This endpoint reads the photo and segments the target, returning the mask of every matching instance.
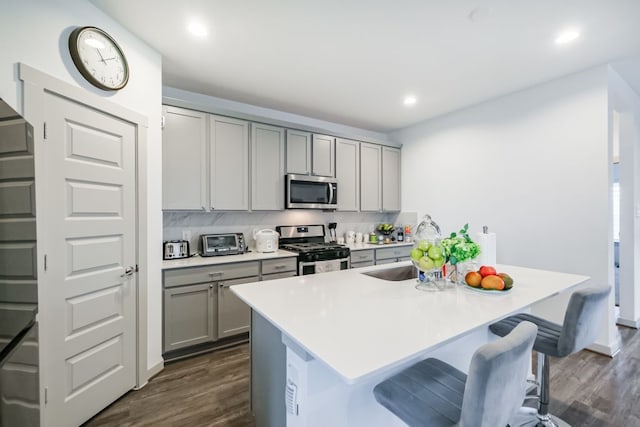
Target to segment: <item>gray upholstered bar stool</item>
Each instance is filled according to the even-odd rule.
[[[530,362],[530,354],[537,330],[535,324],[524,322],[519,325],[507,336],[482,346],[472,356],[468,376],[445,362],[432,358],[427,359],[415,364],[375,386],[374,395],[377,401],[392,412],[410,426],[440,427],[445,426],[478,427],[496,427],[505,426],[510,418],[519,408],[524,398]]]
[[[519,418],[512,420],[512,426],[569,426],[566,422],[548,413],[549,397],[549,356],[564,357],[579,351],[595,341],[600,328],[600,323],[605,310],[610,287],[599,287],[580,290],[572,294],[565,314],[563,325],[559,325],[541,318],[528,314],[519,314],[508,317],[490,326],[490,330],[497,335],[504,336],[508,334],[521,322],[526,321],[534,323],[538,326],[538,332],[533,348],[539,353],[538,364],[540,397],[537,410],[530,408],[522,408]]]

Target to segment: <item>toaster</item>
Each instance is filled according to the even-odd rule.
[[[189,242],[185,240],[172,240],[163,242],[163,260],[174,259],[185,258],[189,257]]]

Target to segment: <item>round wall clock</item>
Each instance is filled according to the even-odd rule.
[[[85,79],[98,88],[105,90],[119,90],[127,84],[129,76],[128,64],[122,51],[114,39],[101,29],[89,26],[74,29],[69,38],[69,50],[74,64]]]

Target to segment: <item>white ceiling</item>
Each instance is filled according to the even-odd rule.
[[[640,0],[401,0],[391,1],[369,0],[181,0],[91,0],[99,7],[163,55],[163,85],[372,130],[386,132],[589,67],[640,54]],[[568,26],[578,28],[582,35],[573,43],[560,46],[553,43],[556,35]],[[209,36],[203,40],[196,40],[185,30],[190,19],[197,19],[209,27]],[[402,105],[403,97],[413,93],[419,100],[411,109]]]

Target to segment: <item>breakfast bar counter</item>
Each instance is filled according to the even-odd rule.
[[[499,271],[508,273],[515,280],[513,289],[507,292],[480,290],[458,285],[440,292],[426,292],[415,289],[415,279],[400,281],[386,281],[362,273],[410,265],[410,261],[393,264],[276,280],[270,282],[238,285],[230,288],[253,309],[252,323],[252,401],[258,427],[265,425],[310,426],[320,425],[369,426],[380,425],[391,426],[398,421],[375,402],[371,390],[378,382],[414,362],[432,356],[440,357],[466,372],[473,350],[493,338],[487,329],[487,325],[512,313],[526,310],[540,301],[571,289],[589,279],[585,276],[503,265],[496,266]],[[285,387],[288,392],[285,408]],[[264,369],[272,373],[265,377]]]

